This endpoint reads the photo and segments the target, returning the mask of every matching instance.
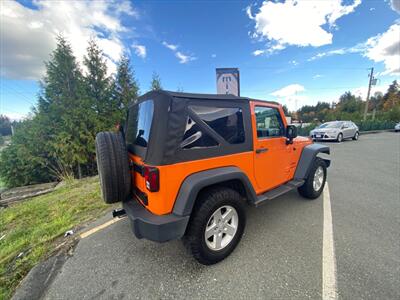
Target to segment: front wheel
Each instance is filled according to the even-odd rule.
[[[343,141],[343,134],[341,133],[339,133],[337,137],[337,142],[339,143]]]
[[[359,136],[359,131],[358,133],[357,131],[352,139],[354,140],[358,140]]]
[[[245,226],[246,220],[243,200],[239,193],[229,188],[215,188],[202,193],[197,201],[186,233],[183,240],[185,245],[197,261],[205,265],[209,265],[214,264],[224,259],[231,254],[241,239]]]
[[[315,199],[319,197],[323,190],[326,181],[327,173],[327,169],[325,161],[321,158],[317,157],[314,162],[304,184],[298,188],[298,192],[304,197],[310,199]]]

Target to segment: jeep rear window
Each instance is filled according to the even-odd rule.
[[[126,141],[127,147],[130,152],[134,152],[134,146],[138,146],[142,147],[147,148],[153,116],[154,109],[154,105],[153,100],[147,100],[131,107],[128,114],[126,129]]]
[[[235,107],[222,107],[200,106],[190,106],[190,109],[198,115],[200,119],[204,122],[219,135],[226,140],[229,144],[239,144],[245,142],[245,135],[244,130],[242,109]]]

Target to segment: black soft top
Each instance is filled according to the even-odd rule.
[[[131,150],[135,154],[140,156],[145,163],[152,165],[162,165],[175,163],[192,160],[214,157],[249,151],[253,150],[252,124],[251,120],[250,101],[258,101],[255,99],[251,99],[247,97],[239,97],[232,95],[200,94],[192,93],[183,93],[160,90],[158,91],[151,91],[141,96],[134,102],[129,105],[129,114],[135,114],[135,105],[148,100],[154,101],[154,112],[151,127],[149,141],[146,148],[136,145]],[[184,134],[189,117],[195,118],[189,107],[191,105],[207,106],[225,108],[240,108],[243,118],[245,139],[243,143],[237,144],[230,144],[223,141],[216,147],[193,149],[181,149],[180,145]],[[205,126],[199,119],[198,125]],[[277,105],[276,102],[266,102]],[[206,132],[208,128],[204,128]]]
[[[209,100],[232,101],[238,101],[242,102],[243,101],[247,102],[252,101],[261,101],[277,105],[280,103],[274,101],[270,101],[262,100],[246,97],[240,97],[230,94],[210,94],[192,93],[178,92],[162,90],[157,91],[151,91],[144,94],[138,98],[139,102],[153,97],[158,94],[164,95],[168,97],[172,97],[178,99],[183,99],[187,100],[188,99]],[[131,105],[133,104],[135,103],[131,103]]]

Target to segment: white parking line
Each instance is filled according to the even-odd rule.
[[[331,207],[330,197],[328,184],[327,181],[323,193],[323,210],[324,214],[323,227],[323,236],[322,273],[322,300],[333,299],[337,299],[337,293],[336,270],[336,262],[334,245],[333,234],[333,229]]]

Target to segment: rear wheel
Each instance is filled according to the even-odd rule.
[[[339,133],[337,137],[337,142],[339,143],[343,141],[343,134],[341,133]]]
[[[326,181],[327,171],[326,164],[324,160],[318,157],[314,161],[308,176],[305,182],[302,186],[298,188],[298,192],[304,197],[310,199],[315,199],[319,197],[323,190]]]
[[[354,140],[358,140],[359,136],[359,131],[358,133],[357,131],[352,139]]]
[[[244,229],[246,221],[244,205],[242,197],[234,190],[227,188],[216,188],[204,192],[199,198],[195,207],[186,233],[184,237],[184,243],[196,260],[202,264],[207,265],[214,264],[224,259],[231,254],[241,239]]]

